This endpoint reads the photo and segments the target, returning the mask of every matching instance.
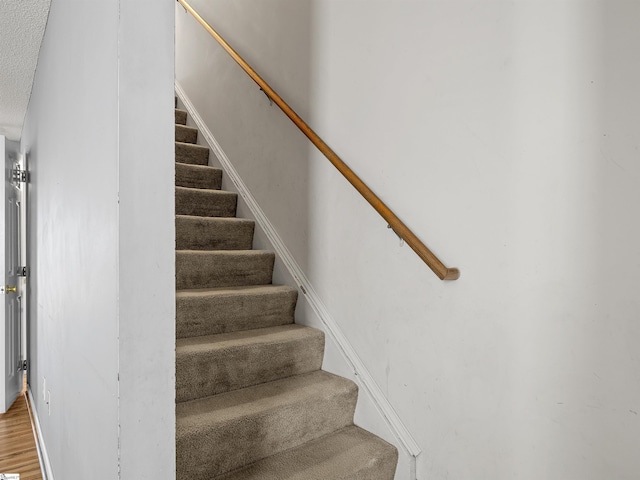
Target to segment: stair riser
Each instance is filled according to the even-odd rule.
[[[179,163],[201,165],[208,165],[209,154],[209,150],[208,148],[186,143],[175,143],[175,161]]]
[[[177,338],[183,338],[233,332],[289,324],[293,323],[297,294],[295,290],[265,294],[225,295],[213,295],[198,297],[176,297],[176,334]]]
[[[176,356],[176,401],[181,402],[218,394],[266,382],[319,370],[322,364],[324,348],[324,335],[320,330],[304,329],[309,334],[302,338],[284,339],[280,342],[274,343],[231,346],[226,348],[187,354],[183,354],[179,347]]]
[[[175,142],[181,142],[194,144],[197,142],[197,138],[198,132],[195,128],[182,125],[175,125]]]
[[[177,251],[176,256],[176,289],[214,288],[221,287],[271,284],[274,260],[274,254],[267,252],[254,252],[250,254],[235,254],[235,252],[216,252],[188,253]]]
[[[280,408],[249,417],[239,417],[212,425],[202,425],[197,432],[183,432],[179,423],[177,427],[177,480],[210,480],[214,477],[274,454],[284,451],[337,430],[353,423],[353,415],[357,398],[357,390],[355,386],[352,390],[332,396],[319,396],[311,398],[302,398],[301,401],[286,408]]]
[[[177,187],[176,194],[175,215],[185,215],[209,217],[234,217],[236,212],[237,194],[228,192],[210,190],[184,189]]]
[[[197,165],[176,163],[175,180],[177,186],[194,188],[219,190],[221,188],[222,174],[222,170],[215,168]]]
[[[187,117],[187,112],[183,110],[180,110],[176,109],[175,112],[175,123],[178,124],[182,125],[186,125]]]
[[[252,248],[254,229],[254,222],[246,220],[232,219],[187,218],[176,217],[176,250],[248,250]]]

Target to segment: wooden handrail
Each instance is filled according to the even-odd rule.
[[[254,81],[264,92],[294,123],[356,189],[385,220],[393,231],[412,248],[415,252],[441,280],[457,280],[460,274],[458,269],[446,267],[420,240],[349,167],[299,116],[256,72],[185,0],[177,0],[209,33]]]

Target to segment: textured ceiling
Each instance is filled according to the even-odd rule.
[[[11,140],[19,140],[32,86],[38,55],[44,32],[51,0],[0,0],[0,135],[4,135]]]

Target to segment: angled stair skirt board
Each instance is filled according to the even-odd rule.
[[[204,185],[176,188],[177,284],[177,431],[178,479],[253,479],[312,480],[316,479],[389,480],[394,478],[398,457],[397,449],[383,440],[353,425],[353,417],[359,388],[352,382],[320,370],[324,348],[324,334],[312,328],[295,325],[293,315],[298,292],[290,287],[272,285],[273,253],[247,249],[255,228],[252,220],[234,218],[238,195]],[[415,460],[421,450],[361,361],[296,262],[177,83],[175,89],[186,109],[176,111],[176,119],[186,122],[185,110],[198,127],[188,142],[176,143],[176,162],[197,165],[210,172],[217,169],[208,166],[209,148],[196,144],[199,135],[209,144],[230,179],[323,324],[326,332],[345,358],[360,386],[376,409],[408,459],[409,479],[416,479]],[[193,169],[189,182],[199,182]],[[236,196],[231,207],[230,194]]]

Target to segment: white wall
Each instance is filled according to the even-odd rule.
[[[172,478],[175,471],[175,258],[174,53],[174,0],[120,0],[119,63],[119,153],[118,164],[119,186],[119,343],[120,466],[122,479],[132,480]]]
[[[140,479],[163,478],[175,469],[174,360],[173,148],[172,144],[173,6],[171,1],[108,0],[99,2],[57,1],[52,4],[22,138],[22,149],[28,156],[31,179],[29,228],[31,384],[45,442],[55,479]],[[43,378],[51,394],[50,413],[43,399]],[[139,12],[144,6],[146,18]]]
[[[640,465],[635,446],[640,440],[639,324],[640,228],[636,208],[640,200],[639,125],[640,121],[639,3],[622,1],[374,1],[282,0],[256,4],[247,0],[192,1],[194,5],[351,166],[447,265],[461,268],[461,280],[441,283],[407,246],[402,247],[380,218],[318,154],[314,153],[275,108],[180,8],[177,18],[177,78],[279,232],[366,365],[424,451],[417,466],[419,479],[637,479]]]

